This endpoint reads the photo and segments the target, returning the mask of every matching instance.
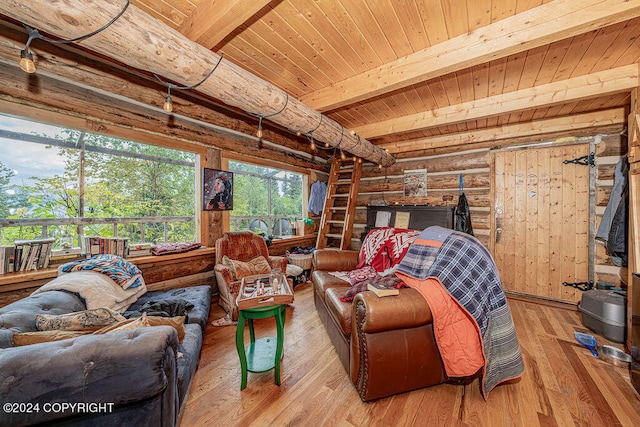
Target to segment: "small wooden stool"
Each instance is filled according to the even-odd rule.
[[[280,363],[283,356],[284,328],[286,308],[286,304],[276,305],[261,307],[243,309],[239,311],[236,334],[236,345],[240,361],[242,374],[241,385],[241,390],[246,389],[248,372],[258,373],[268,371],[274,368],[274,376],[275,384],[280,386]],[[254,330],[253,319],[264,319],[262,318],[275,317],[277,328],[277,338],[269,337],[256,340]],[[250,342],[245,351],[244,340],[244,334],[245,324],[248,320],[249,325],[250,337]]]

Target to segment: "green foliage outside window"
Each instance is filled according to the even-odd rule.
[[[234,208],[231,212],[231,231],[248,230],[253,221],[263,221],[267,224],[268,230],[267,234],[272,234],[274,224],[276,219],[283,218],[290,220],[302,218],[302,200],[303,178],[301,174],[235,161],[229,161],[229,170],[234,172]]]
[[[170,216],[179,217],[195,217],[195,154],[96,135],[82,134],[76,131],[65,129],[55,139],[59,141],[75,143],[82,137],[87,146],[97,147],[106,152],[84,151],[84,208],[81,213],[79,176],[81,151],[73,148],[57,147],[57,155],[63,159],[65,171],[48,178],[33,176],[28,183],[11,186],[9,182],[13,173],[0,160],[0,218],[128,218]],[[37,238],[42,235],[42,226],[1,228],[0,235],[2,244],[12,244],[14,240]],[[169,223],[168,241],[195,241],[195,220],[185,223]],[[160,243],[164,241],[165,230],[163,222],[144,224],[144,238],[146,242]],[[142,241],[141,225],[137,223],[118,224],[118,237],[126,237],[132,243]],[[48,227],[47,234],[58,238],[67,235],[73,236],[74,245],[78,246],[77,225],[58,225]],[[110,237],[114,235],[113,224],[90,224],[84,226],[84,235]],[[144,158],[112,154],[114,149]],[[167,161],[147,160],[149,158],[161,158]],[[15,141],[16,145],[31,143]],[[34,158],[34,162],[47,160]]]

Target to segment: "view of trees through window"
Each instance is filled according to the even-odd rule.
[[[55,237],[58,248],[61,241],[70,239],[72,246],[79,246],[79,236],[124,237],[131,243],[148,242],[154,243],[186,241],[195,241],[195,154],[58,127],[49,126],[0,115],[0,244],[11,244],[17,239],[30,239],[44,237]]]
[[[303,175],[287,171],[235,161],[229,161],[229,170],[234,172],[234,208],[231,212],[231,230],[250,230],[257,231],[262,230],[267,235],[283,236],[293,234],[292,228],[295,220],[303,218],[302,203]]]

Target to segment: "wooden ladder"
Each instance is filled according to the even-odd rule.
[[[337,158],[333,160],[327,186],[327,191],[317,239],[316,248],[336,247],[335,243],[339,240],[339,248],[344,250],[350,247],[353,226],[362,166],[361,162],[345,161]],[[343,189],[348,186],[348,192],[338,191],[339,188]],[[330,238],[333,244],[329,245]]]

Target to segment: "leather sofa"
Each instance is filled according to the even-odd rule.
[[[63,314],[85,310],[86,306],[78,295],[70,292],[55,290],[32,295],[0,308],[0,401],[5,405],[13,403],[16,408],[4,406],[0,410],[0,426],[32,425],[37,424],[75,426],[106,426],[125,425],[148,426],[173,426],[177,424],[179,414],[198,363],[211,302],[211,289],[208,285],[187,288],[147,292],[129,307],[130,311],[140,310],[148,302],[160,302],[168,304],[185,301],[194,305],[187,312],[183,342],[179,342],[177,330],[169,326],[155,326],[101,335],[85,335],[70,339],[13,347],[13,337],[15,333],[36,331],[35,314]]]
[[[416,290],[408,288],[400,289],[399,295],[381,298],[368,291],[358,293],[352,302],[344,302],[339,299],[349,287],[349,283],[328,273],[332,271],[347,271],[355,269],[358,262],[358,252],[332,249],[322,249],[314,252],[312,277],[315,306],[340,359],[363,401],[369,401],[408,391],[442,383],[448,380],[434,337],[431,312],[425,300]]]

